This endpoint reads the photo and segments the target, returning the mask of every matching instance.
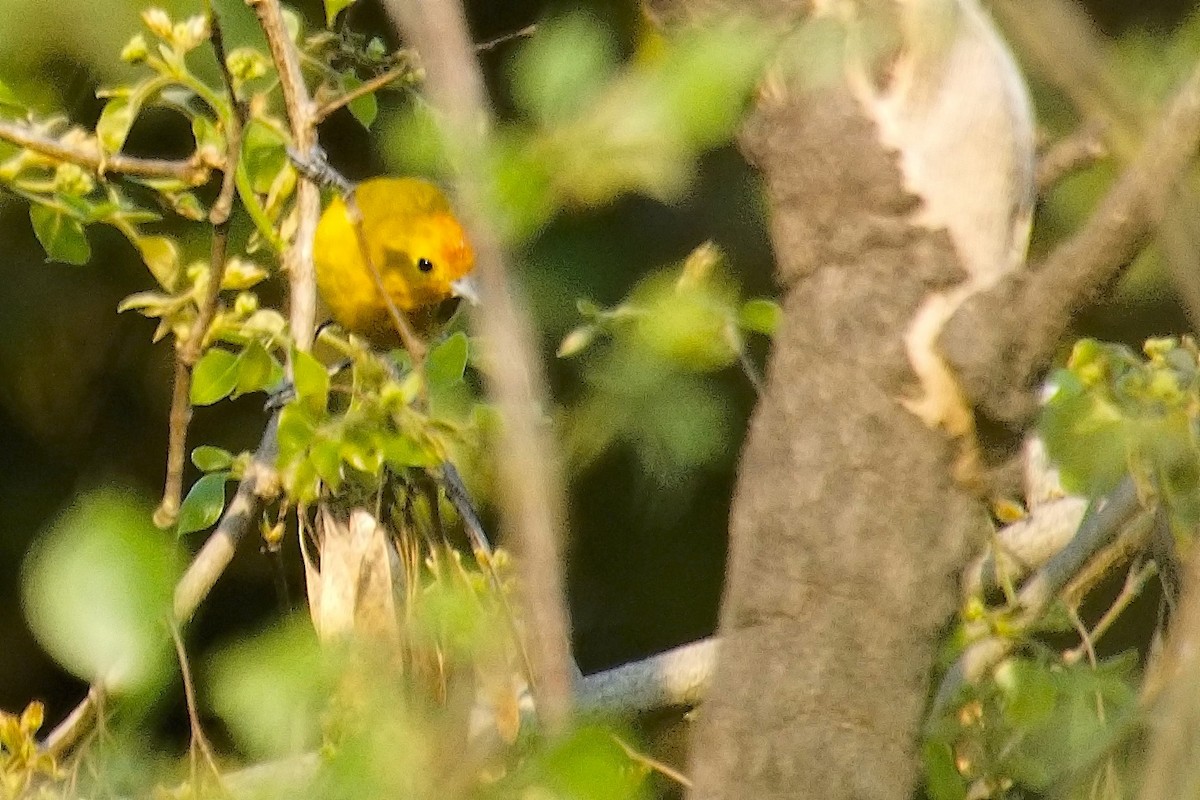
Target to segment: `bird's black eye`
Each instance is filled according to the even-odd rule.
[[[426,273],[432,271],[434,265],[428,258],[420,258],[417,262],[417,266],[420,271]]]

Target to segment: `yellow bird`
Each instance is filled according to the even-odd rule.
[[[458,298],[474,299],[468,276],[474,266],[474,253],[444,193],[432,183],[418,178],[383,177],[368,180],[356,186],[355,201],[362,215],[362,229],[370,257],[388,297],[397,309],[410,315],[415,329],[428,332]],[[398,336],[386,302],[364,259],[344,200],[336,197],[322,214],[313,240],[317,286],[334,319],[346,330],[380,342],[394,342]]]

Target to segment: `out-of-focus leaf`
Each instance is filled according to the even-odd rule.
[[[120,151],[140,108],[140,100],[135,93],[109,98],[96,124],[95,131],[100,142],[105,151],[111,154]]]
[[[216,523],[224,509],[225,501],[225,485],[230,476],[228,472],[219,471],[204,475],[196,481],[187,494],[180,507],[178,519],[178,534],[182,536],[192,532],[205,529]]]
[[[645,782],[647,768],[632,761],[609,730],[597,725],[582,727],[536,752],[527,767],[513,776],[515,784],[531,786],[526,796],[570,797],[576,800],[638,800],[645,797]]]
[[[526,109],[546,121],[570,120],[590,104],[614,71],[616,62],[615,47],[611,33],[586,13],[575,13],[539,26],[538,34],[521,50],[514,69],[513,91],[517,100]]]
[[[380,451],[386,463],[394,469],[399,470],[411,467],[433,467],[441,463],[441,458],[432,448],[417,441],[411,437],[403,434],[386,436],[382,441]]]
[[[133,241],[146,265],[160,286],[171,292],[177,285],[180,268],[179,254],[177,245],[171,238],[163,236],[138,236]]]
[[[7,109],[17,111],[22,110],[23,106],[13,91],[2,81],[0,81],[0,109]]]
[[[764,299],[752,299],[742,304],[738,317],[739,325],[744,329],[772,337],[775,335],[782,317],[782,311],[778,303]]]
[[[196,365],[193,371],[191,393],[190,397],[193,405],[209,405],[227,397],[233,392],[237,384],[239,359],[237,355],[221,348],[214,347],[205,352]]]
[[[931,800],[965,800],[967,792],[967,784],[955,765],[954,753],[950,745],[939,741],[927,741],[923,748],[925,779],[925,787]]]
[[[279,171],[288,164],[285,143],[274,129],[265,124],[251,120],[244,130],[241,156],[242,164],[251,182],[254,191],[259,194],[268,194]]]
[[[248,752],[261,757],[281,756],[312,750],[320,741],[322,713],[333,690],[334,673],[319,647],[308,619],[295,619],[254,639],[230,646],[211,662],[208,671],[213,706],[240,745]]]
[[[48,206],[35,204],[30,206],[30,215],[35,234],[51,260],[81,266],[90,260],[91,250],[81,223],[65,214]]]
[[[593,324],[585,324],[570,331],[562,340],[556,352],[558,358],[568,358],[578,354],[588,347],[594,340],[599,331],[598,325]]]
[[[42,645],[64,666],[83,680],[102,683],[110,691],[150,690],[164,676],[167,665],[166,622],[171,612],[171,598],[178,570],[172,546],[150,522],[150,509],[130,495],[105,489],[80,498],[39,539],[26,561],[22,584],[24,608],[32,628]]]
[[[1053,712],[1057,697],[1055,685],[1047,664],[1014,658],[1004,662],[996,669],[994,679],[1003,696],[1003,710],[1010,723],[1017,728],[1039,725]]]

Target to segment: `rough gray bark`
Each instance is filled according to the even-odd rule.
[[[702,708],[693,748],[694,798],[906,798],[917,776],[915,746],[937,633],[955,607],[956,576],[968,555],[968,542],[984,530],[980,505],[949,478],[956,446],[899,405],[913,380],[901,339],[926,294],[962,279],[949,238],[909,225],[917,201],[904,193],[893,157],[879,145],[873,128],[846,93],[831,89],[818,95],[788,95],[761,104],[744,133],[743,146],[766,177],[771,201],[772,229],[786,316],[769,365],[766,392],[752,420],[731,515],[730,554],[721,623],[723,642],[709,701]]]

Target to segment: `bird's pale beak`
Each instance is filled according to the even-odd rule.
[[[461,298],[472,305],[478,305],[480,302],[478,291],[475,283],[471,276],[466,276],[451,282],[450,286],[453,296]]]

